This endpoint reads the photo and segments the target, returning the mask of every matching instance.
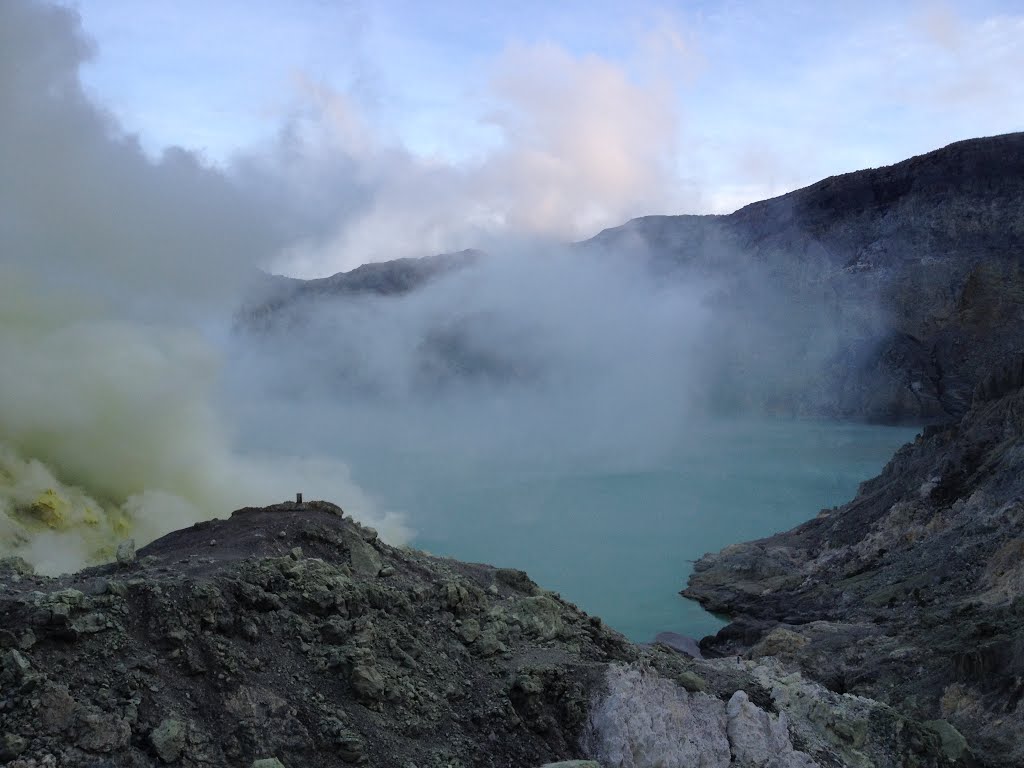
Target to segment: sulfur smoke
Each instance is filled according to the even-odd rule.
[[[21,555],[46,572],[68,570],[109,556],[118,541],[131,535],[143,542],[197,520],[225,514],[235,507],[287,498],[296,492],[335,499],[395,540],[406,534],[397,517],[377,513],[337,460],[301,454],[291,443],[270,445],[259,455],[242,451],[216,405],[222,370],[224,329],[247,279],[277,252],[287,235],[273,226],[259,195],[245,194],[229,176],[206,166],[196,155],[175,148],[154,161],[82,92],[77,69],[92,51],[79,32],[76,15],[67,9],[14,0],[0,4],[0,161],[5,178],[0,194],[0,555]]]

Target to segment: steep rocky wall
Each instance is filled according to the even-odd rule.
[[[1021,351],[1024,328],[1024,132],[961,142],[891,166],[836,176],[777,198],[752,204],[730,215],[717,217],[661,216],[638,219],[594,237],[593,246],[613,249],[645,244],[657,260],[695,266],[705,273],[753,274],[752,284],[733,298],[738,307],[762,290],[793,317],[808,316],[788,329],[798,337],[793,345],[777,344],[775,355],[798,363],[802,345],[814,347],[824,328],[839,338],[830,365],[819,367],[820,381],[788,395],[787,410],[800,414],[891,423],[949,421],[965,413],[979,378],[1000,365],[1005,356]],[[756,302],[749,326],[773,321]]]

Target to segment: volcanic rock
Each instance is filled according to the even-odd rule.
[[[107,565],[56,578],[6,571],[0,579],[0,622],[11,639],[33,633],[36,642],[0,653],[0,753],[12,768],[111,766],[397,766],[539,766],[560,761],[594,760],[601,766],[822,766],[872,764],[880,767],[968,765],[958,756],[955,731],[910,720],[883,703],[834,693],[774,660],[694,659],[661,646],[641,648],[532,582],[526,574],[428,556],[415,550],[390,547],[329,504],[288,504],[236,511],[229,519],[201,523],[150,543],[133,563]],[[365,559],[370,547],[381,567],[354,567]]]

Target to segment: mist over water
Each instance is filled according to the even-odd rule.
[[[228,406],[248,445],[257,446],[290,430],[297,442],[346,459],[354,480],[381,505],[401,512],[413,531],[412,544],[437,554],[519,568],[638,641],[665,629],[698,636],[716,630],[720,622],[678,596],[694,558],[733,542],[784,530],[854,496],[858,483],[874,475],[913,430],[755,418],[712,411],[717,355],[705,342],[710,329],[731,322],[728,312],[712,303],[713,286],[691,276],[664,277],[630,255],[584,256],[551,247],[487,258],[403,296],[330,296],[288,308],[268,329],[238,335],[230,370],[259,389]],[[233,382],[228,391],[244,390],[244,382]]]

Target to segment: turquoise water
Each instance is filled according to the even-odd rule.
[[[524,569],[543,587],[554,590],[636,641],[649,641],[659,631],[667,630],[698,637],[715,632],[724,623],[678,595],[697,557],[730,544],[786,530],[828,508],[852,499],[859,483],[877,474],[898,447],[914,437],[914,429],[800,422],[731,422],[704,426],[657,461],[646,460],[625,469],[577,462],[553,466],[549,460],[508,463],[459,461],[457,466],[409,454],[352,463],[358,482],[387,506],[406,511],[418,534],[412,544],[436,554]]]

